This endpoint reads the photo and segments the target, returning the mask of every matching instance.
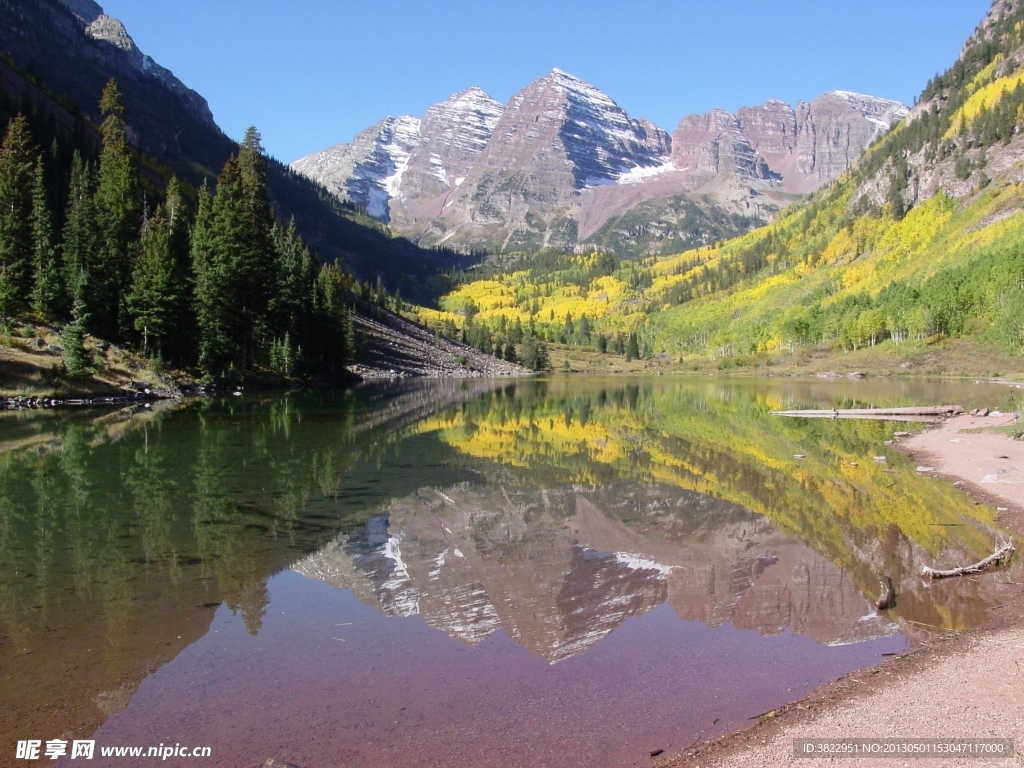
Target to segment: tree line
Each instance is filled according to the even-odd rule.
[[[56,141],[52,152],[44,153],[35,145],[29,120],[21,113],[10,120],[0,150],[0,324],[21,319],[61,325],[65,365],[70,376],[87,374],[93,365],[85,345],[86,334],[131,348],[157,364],[199,368],[211,377],[269,367],[282,373],[336,374],[357,352],[351,310],[358,284],[335,263],[319,265],[292,223],[286,225],[276,218],[267,189],[267,159],[255,127],[248,130],[236,153],[225,164],[213,190],[204,184],[194,195],[172,176],[162,191],[155,186],[129,145],[122,101],[115,80],[106,86],[100,105],[104,118],[98,157],[76,147],[69,164],[58,162]]]

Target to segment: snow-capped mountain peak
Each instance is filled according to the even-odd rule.
[[[551,247],[577,247],[611,219],[646,201],[683,195],[706,199],[752,221],[769,219],[793,194],[808,194],[849,169],[874,139],[908,114],[904,104],[839,89],[794,106],[775,99],[731,113],[720,109],[683,118],[671,136],[648,120],[634,118],[599,88],[557,67],[528,84],[503,106],[474,85],[427,109],[420,122],[408,116],[401,125],[385,121],[358,135],[351,145],[341,145],[294,162],[293,167],[422,243],[504,251]]]

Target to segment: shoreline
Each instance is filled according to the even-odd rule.
[[[758,722],[710,742],[695,745],[681,752],[652,759],[655,768],[726,767],[755,765],[834,766],[834,758],[796,758],[793,753],[793,738],[1007,738],[1016,740],[1017,756],[1001,759],[953,758],[915,758],[913,766],[1017,766],[1024,751],[1024,618],[1024,593],[993,610],[986,626],[961,632],[950,631],[922,642],[879,665],[854,672],[822,686],[807,697],[761,716]],[[944,419],[893,446],[932,471],[921,473],[956,486],[976,501],[997,507],[999,526],[1024,539],[1024,443],[990,429],[1014,423],[1013,413],[994,418],[964,415]],[[893,766],[892,758],[859,758],[857,766]],[[981,575],[975,578],[994,578],[1006,570]]]

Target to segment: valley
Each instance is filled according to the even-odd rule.
[[[820,42],[841,43],[803,18],[768,21],[753,8],[710,10],[721,50],[694,65],[699,33],[634,9],[597,37],[584,32],[611,10],[598,3],[558,40],[555,5],[526,40],[462,11],[427,20],[419,7],[321,9],[311,30],[307,9],[250,3],[174,9],[196,19],[186,38],[153,33],[161,7],[118,6],[151,26],[124,23],[92,0],[0,0],[0,672],[0,754],[88,741],[112,768],[111,748],[151,742],[205,744],[225,768],[333,768],[337,766],[656,766],[785,764],[794,738],[844,736],[946,737],[955,723],[998,738],[1024,738],[1013,650],[1020,642],[1022,561],[1009,549],[993,567],[965,578],[927,579],[922,573],[979,562],[1024,530],[1019,390],[1024,386],[1024,0],[997,0],[945,67],[904,103],[833,76]],[[256,114],[276,88],[315,108],[286,111],[288,132],[326,124],[320,149],[286,164],[269,152],[256,126],[229,136],[215,118],[240,102]],[[335,127],[322,71],[285,81],[286,59],[322,48],[335,85],[359,83],[375,107],[358,132]],[[839,419],[837,410],[944,404],[972,412],[940,424]],[[260,87],[235,100],[197,88],[184,51],[202,61],[232,62],[211,81]],[[665,87],[669,65],[724,93],[720,103]],[[632,81],[579,65],[581,47],[643,75]],[[792,25],[808,25],[796,57],[768,54]],[[506,37],[514,43],[514,82],[492,76]],[[417,98],[383,86],[407,58]],[[658,68],[625,40],[666,38]],[[642,116],[652,104],[681,105],[662,125]],[[466,66],[474,30],[497,37]],[[908,25],[888,67],[924,33]],[[760,84],[741,101],[723,75]],[[811,408],[838,418],[787,418],[777,413]],[[223,37],[203,51],[201,18]]]

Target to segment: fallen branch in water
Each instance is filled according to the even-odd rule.
[[[979,573],[991,567],[1000,565],[1016,551],[1011,541],[1001,541],[992,555],[972,565],[945,570],[937,570],[926,566],[922,567],[921,575],[928,578],[935,579],[961,576],[969,574]]]
[[[896,592],[891,578],[884,576],[880,576],[880,583],[881,593],[876,605],[877,610],[887,610],[895,607]]]
[[[925,406],[890,408],[844,409],[774,411],[772,415],[807,418],[858,419],[891,420],[896,421],[932,421],[951,416],[962,414],[965,410],[960,406],[954,405],[946,406]]]

